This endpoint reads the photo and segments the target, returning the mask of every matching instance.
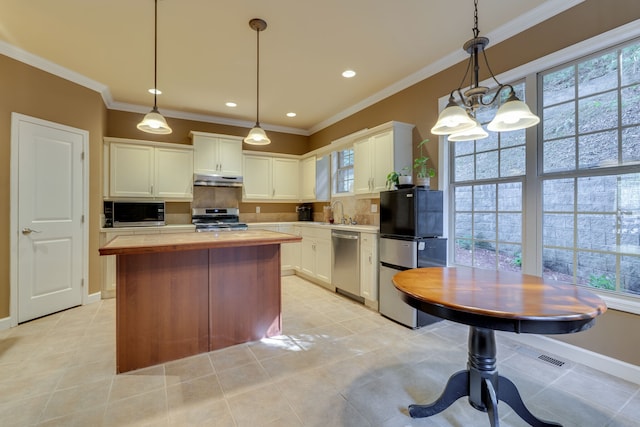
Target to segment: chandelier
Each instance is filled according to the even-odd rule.
[[[484,50],[489,43],[489,38],[479,36],[478,21],[478,0],[474,0],[474,17],[473,38],[463,45],[463,49],[470,55],[466,70],[459,87],[451,91],[447,106],[440,114],[436,123],[431,130],[432,135],[449,135],[449,141],[466,141],[487,138],[488,134],[475,117],[477,108],[491,105],[496,101],[503,90],[509,90],[507,100],[499,107],[494,118],[487,126],[488,130],[496,132],[512,131],[526,128],[536,125],[541,119],[531,112],[527,105],[516,96],[514,88],[510,85],[500,83],[496,78],[491,70]],[[497,87],[495,94],[486,102],[485,97],[489,92],[490,88],[479,85],[480,55],[482,57],[492,80],[496,83]],[[468,89],[463,92],[463,87],[468,77],[469,79]],[[456,94],[459,100],[454,99]]]

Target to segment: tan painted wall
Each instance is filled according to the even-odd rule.
[[[31,67],[7,57],[0,55],[0,151],[0,318],[8,317],[10,296],[9,268],[10,258],[9,250],[10,234],[10,158],[11,136],[11,113],[15,112],[89,131],[90,138],[89,147],[90,188],[88,221],[89,225],[89,294],[100,291],[100,268],[98,252],[99,242],[99,216],[101,200],[102,148],[102,138],[106,124],[106,111],[101,96],[95,92]]]

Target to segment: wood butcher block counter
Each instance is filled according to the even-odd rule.
[[[261,230],[118,236],[100,249],[100,255],[116,255],[116,357],[118,373],[141,368],[241,343],[281,334],[280,267],[280,243],[301,241],[299,236]]]

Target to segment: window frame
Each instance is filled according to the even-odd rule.
[[[614,48],[618,45],[630,42],[640,36],[640,21],[632,22],[543,57],[496,76],[499,81],[508,82],[524,79],[527,103],[532,111],[538,111],[538,90],[537,77],[538,73]],[[523,249],[522,270],[524,274],[542,275],[542,233],[537,231],[542,229],[542,152],[540,148],[542,137],[538,138],[538,126],[526,130],[526,171],[523,191],[524,195],[523,206],[524,219],[523,230]],[[440,159],[440,180],[445,198],[445,208],[449,213],[453,213],[454,204],[452,180],[452,153],[445,137],[439,137]],[[601,296],[611,308],[640,315],[640,298],[607,292],[602,292],[597,289],[588,288]],[[454,235],[454,221],[445,221],[445,237]],[[449,95],[444,95],[439,100],[439,111],[445,108]],[[448,249],[448,260],[454,260],[454,244],[449,244]],[[637,168],[637,165],[622,165],[617,168],[618,173],[622,173],[623,168]],[[479,83],[484,86],[495,87],[490,79]],[[445,219],[451,216],[445,214]]]

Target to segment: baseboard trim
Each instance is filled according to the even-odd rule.
[[[632,364],[616,359],[570,344],[550,338],[545,336],[532,334],[520,334],[499,332],[504,336],[515,341],[549,352],[564,358],[590,367],[606,373],[640,385],[640,366]]]
[[[98,293],[89,294],[86,299],[84,303],[85,304],[89,304],[93,303],[98,302],[101,300],[101,292],[96,292]]]
[[[11,326],[11,319],[10,317],[7,317],[0,319],[0,330],[2,330],[9,329]]]

